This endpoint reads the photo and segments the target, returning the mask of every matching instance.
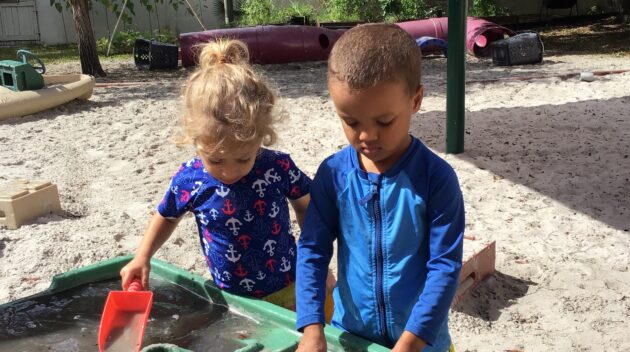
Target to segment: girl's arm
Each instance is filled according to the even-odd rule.
[[[300,198],[294,200],[290,200],[290,202],[296,214],[297,221],[301,229],[304,222],[305,215],[310,201],[310,194],[306,194],[306,195]]]
[[[148,289],[148,285],[150,268],[150,259],[155,253],[166,241],[171,235],[175,229],[181,217],[177,219],[172,219],[166,218],[156,212],[152,217],[146,229],[135,256],[126,266],[121,269],[120,273],[122,281],[123,290],[126,290],[133,279],[137,277],[141,279],[142,285],[144,289]]]

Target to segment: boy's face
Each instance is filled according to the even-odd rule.
[[[382,173],[386,171],[404,154],[412,139],[408,133],[410,125],[411,116],[419,110],[423,95],[423,86],[419,87],[415,93],[410,94],[402,82],[384,82],[370,88],[362,90],[351,90],[346,83],[331,79],[329,83],[330,94],[338,114],[341,120],[344,132],[348,140],[358,153],[362,168],[367,172]]]

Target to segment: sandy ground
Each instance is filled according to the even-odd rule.
[[[424,60],[423,69],[426,94],[420,114],[414,117],[412,132],[452,164],[458,174],[466,201],[467,234],[497,241],[497,272],[451,310],[450,323],[457,351],[630,351],[628,328],[630,324],[630,73],[606,75],[590,83],[577,80],[579,71],[630,69],[629,57],[595,56],[548,56],[541,65],[497,69],[487,60],[467,59],[467,79],[466,96],[466,152],[458,155],[445,155],[446,60],[440,58]],[[15,178],[46,179],[58,184],[65,216],[47,216],[17,230],[0,229],[0,304],[47,289],[52,275],[134,251],[149,216],[166,189],[170,175],[191,155],[190,150],[177,148],[169,141],[177,129],[179,92],[187,71],[139,73],[131,63],[105,63],[109,76],[100,82],[145,81],[143,85],[97,88],[89,102],[73,102],[37,115],[0,121],[0,184]],[[324,62],[263,67],[278,87],[290,117],[278,130],[281,138],[276,148],[290,152],[301,168],[312,176],[321,160],[346,144],[326,90]],[[205,276],[207,270],[200,251],[192,217],[184,221],[156,257]],[[78,64],[52,65],[51,73],[79,72]],[[512,77],[544,76],[533,80],[514,80]],[[500,81],[479,82],[499,77]]]

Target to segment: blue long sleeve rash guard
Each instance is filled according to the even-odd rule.
[[[338,240],[338,282],[333,294],[335,309],[331,325],[389,347],[393,346],[405,329],[426,341],[428,346],[424,351],[445,351],[450,344],[447,320],[449,308],[457,288],[461,266],[463,237],[465,223],[463,198],[456,175],[451,167],[414,137],[406,152],[397,163],[383,174],[372,174],[361,170],[356,151],[350,147],[345,148],[325,160],[320,166],[311,187],[311,200],[298,244],[297,277],[297,330],[311,324],[324,323],[325,286],[327,271],[333,252],[333,241]]]

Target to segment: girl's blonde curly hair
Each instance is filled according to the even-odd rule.
[[[237,40],[218,40],[203,45],[199,58],[199,67],[188,79],[183,92],[185,113],[182,118],[183,138],[179,139],[179,144],[191,144],[208,152],[244,144],[260,143],[266,146],[273,144],[277,138],[272,125],[282,117],[282,112],[276,108],[277,95],[261,74],[257,73],[249,64],[249,54],[246,44]]]

